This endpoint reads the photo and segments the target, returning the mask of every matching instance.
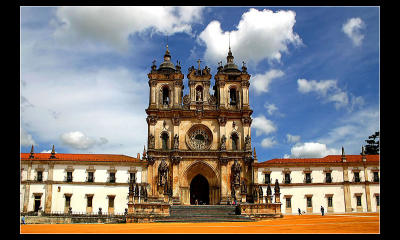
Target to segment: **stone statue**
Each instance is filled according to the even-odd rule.
[[[251,150],[251,138],[248,134],[245,138],[245,150]]]
[[[159,185],[163,186],[167,183],[168,175],[168,168],[167,163],[166,163],[164,158],[163,158],[160,164],[158,169],[159,181]]]
[[[144,198],[145,194],[145,189],[144,191],[145,187],[143,186],[141,186],[140,191],[140,197],[143,198]]]
[[[253,197],[254,203],[256,203],[258,199],[258,192],[256,187],[254,187],[253,190]]]
[[[275,194],[280,193],[280,189],[278,179],[276,179],[275,184],[275,189],[274,187]]]
[[[134,196],[138,197],[139,195],[139,186],[136,182],[134,193]]]
[[[226,150],[226,138],[224,134],[221,139],[221,148],[220,146],[221,150]]]
[[[174,149],[179,149],[179,136],[176,134],[175,133],[174,140]]]
[[[242,169],[237,159],[235,159],[234,164],[232,166],[231,170],[233,178],[233,181],[235,185],[240,185],[240,173]]]
[[[267,195],[268,197],[272,195],[272,193],[270,183],[268,183],[267,190]]]
[[[247,194],[247,186],[244,181],[243,179],[241,186],[241,194]]]
[[[150,134],[148,138],[148,148],[150,149],[154,149],[155,147],[155,139],[154,135]]]
[[[259,194],[260,200],[263,196],[263,190],[261,186],[259,186]]]
[[[202,93],[200,89],[197,89],[196,96],[196,101],[202,101]]]

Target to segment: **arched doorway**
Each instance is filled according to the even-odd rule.
[[[190,204],[192,205],[196,204],[196,198],[197,200],[199,205],[203,205],[204,204],[208,205],[209,203],[209,184],[206,178],[200,174],[197,174],[192,180],[190,184]]]

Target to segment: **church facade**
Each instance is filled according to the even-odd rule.
[[[171,61],[171,55],[167,47],[163,62],[157,67],[154,61],[148,74],[149,94],[149,104],[147,110],[148,140],[142,156],[133,157],[109,154],[71,154],[55,153],[54,146],[52,153],[34,153],[33,145],[30,153],[21,153],[21,173],[20,196],[21,212],[36,212],[42,210],[47,213],[59,212],[104,213],[120,213],[127,211],[128,205],[135,207],[149,203],[163,205],[193,205],[197,204],[218,205],[230,204],[235,200],[250,210],[254,205],[257,209],[274,207],[274,213],[297,214],[298,209],[308,213],[318,213],[320,205],[331,213],[352,212],[378,212],[380,203],[379,166],[379,155],[349,155],[342,154],[310,159],[274,159],[267,161],[258,162],[255,149],[251,147],[251,135],[252,111],[249,101],[250,76],[244,63],[239,70],[229,47],[226,64],[219,63],[214,79],[215,85],[211,86],[211,73],[207,66],[201,67],[200,60],[197,67],[190,67],[187,74],[189,94],[183,95],[184,86],[183,81],[184,77],[179,61],[175,66]]]
[[[144,156],[148,163],[147,181],[150,186],[149,198],[154,201],[161,200],[166,192],[172,192],[173,203],[185,205],[194,204],[195,202],[209,204],[224,204],[234,199],[239,199],[240,189],[251,189],[254,179],[253,161],[251,145],[251,117],[252,111],[249,102],[249,93],[250,77],[244,64],[240,71],[233,61],[234,58],[230,49],[227,58],[227,63],[223,66],[219,63],[218,71],[214,78],[213,94],[210,94],[211,78],[210,69],[206,66],[202,69],[198,60],[198,68],[190,67],[187,75],[190,94],[183,96],[183,76],[179,62],[175,66],[171,61],[171,56],[167,46],[163,61],[158,68],[153,62],[152,71],[148,74],[150,91],[149,98],[149,106],[146,110],[148,127],[148,137],[147,152]],[[248,194],[249,200],[252,194]]]

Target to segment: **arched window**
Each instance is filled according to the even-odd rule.
[[[162,149],[164,150],[168,150],[168,139],[169,137],[167,133],[165,131],[164,134],[163,132],[161,136],[162,144]]]
[[[196,89],[196,101],[203,101],[203,90],[202,86],[197,86]]]
[[[169,88],[165,86],[164,86],[162,90],[162,99],[163,105],[169,105]]]
[[[237,95],[236,90],[235,88],[231,88],[230,91],[230,105],[235,105],[236,107],[237,103]]]
[[[238,141],[239,138],[237,134],[235,133],[233,133],[231,137],[232,139],[232,150],[238,150],[239,146],[237,145],[239,144]]]

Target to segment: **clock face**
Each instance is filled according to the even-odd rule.
[[[186,136],[186,140],[187,144],[191,150],[206,150],[210,148],[212,141],[212,134],[209,128],[203,125],[199,124],[192,126],[189,130]]]

